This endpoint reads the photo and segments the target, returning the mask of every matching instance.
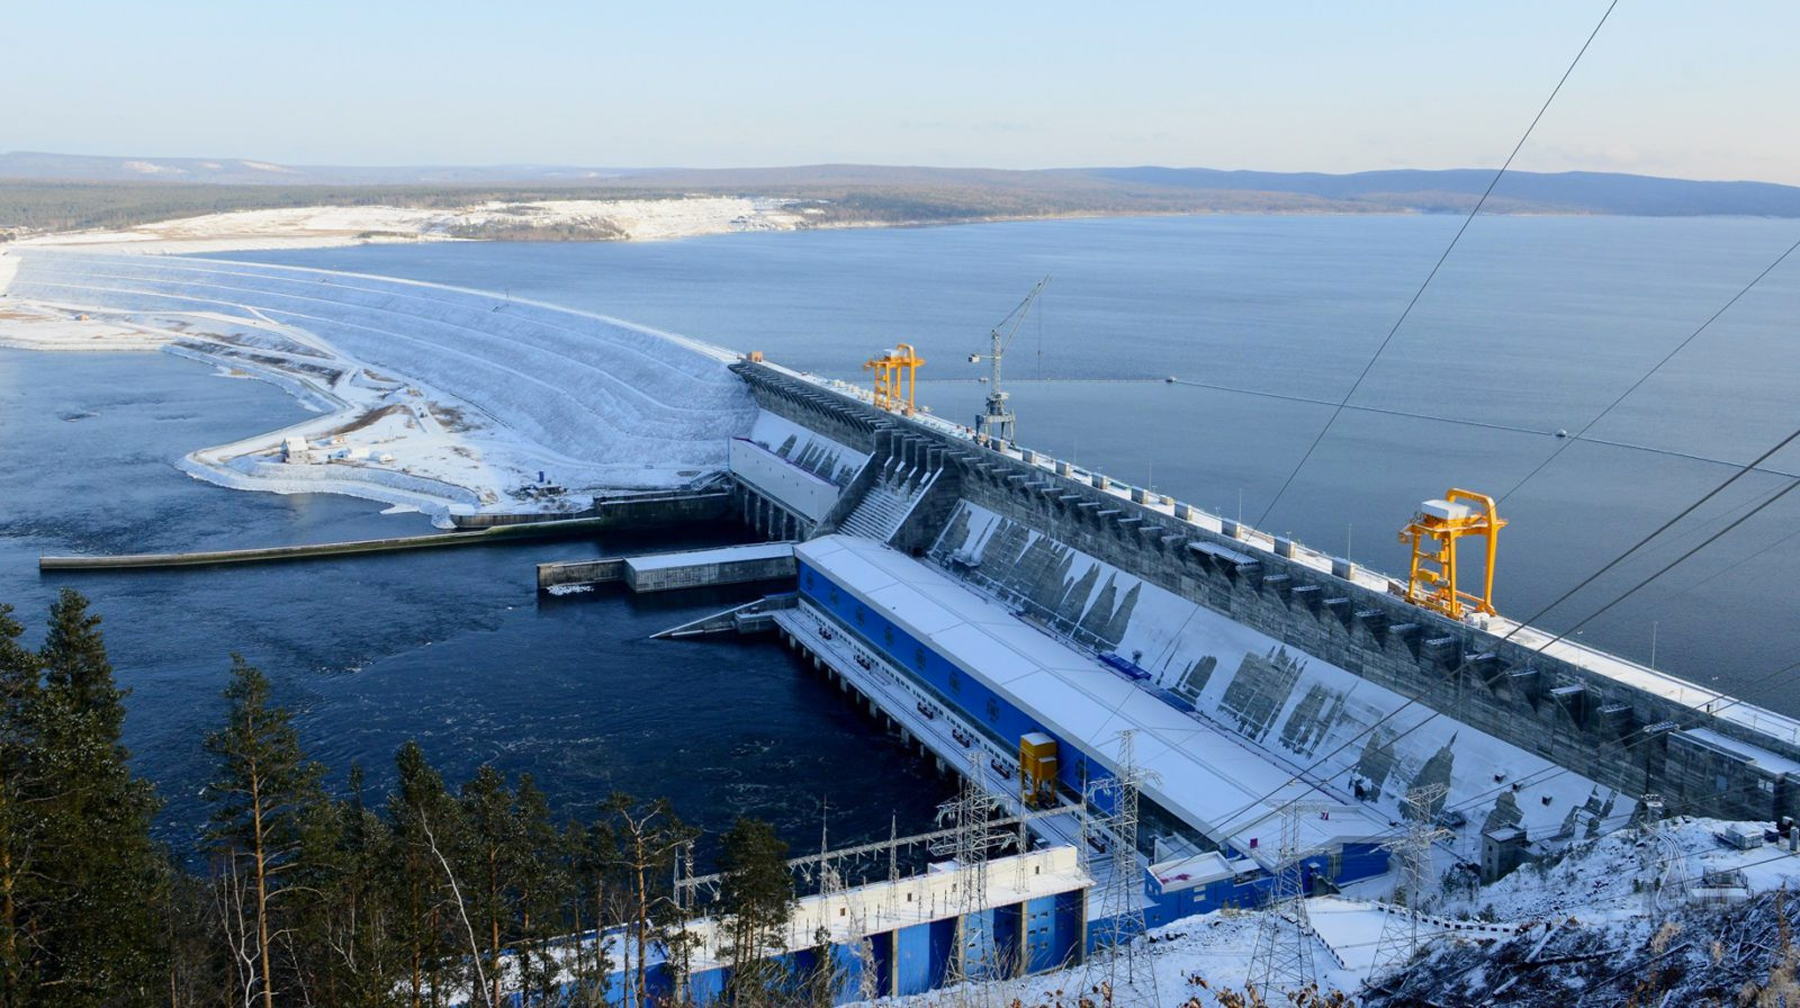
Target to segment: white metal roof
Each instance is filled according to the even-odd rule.
[[[1093,658],[1060,643],[939,570],[872,541],[843,536],[828,536],[795,546],[796,554],[868,605],[875,607],[965,672],[985,683],[1049,730],[1076,745],[1107,768],[1116,770],[1122,730],[1134,730],[1136,764],[1155,775],[1143,792],[1206,837],[1230,844],[1266,863],[1274,863],[1281,824],[1280,807],[1294,801],[1331,806],[1303,814],[1297,823],[1302,849],[1329,848],[1347,842],[1386,837],[1388,826],[1357,805],[1344,804],[1306,784],[1291,781],[1291,773],[1252,743],[1183,712],[1111,672]]]
[[[734,562],[777,559],[792,555],[793,544],[788,542],[762,543],[689,551],[653,554],[625,559],[626,565],[634,570],[642,571]]]

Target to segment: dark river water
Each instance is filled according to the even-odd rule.
[[[156,551],[331,540],[434,531],[419,514],[381,515],[381,505],[328,495],[283,496],[229,491],[188,478],[170,464],[185,449],[296,421],[303,412],[272,385],[214,377],[207,368],[164,354],[39,354],[0,349],[0,487],[0,592],[40,639],[42,615],[58,587],[73,586],[94,600],[120,682],[132,691],[125,734],[139,770],[155,779],[168,803],[161,828],[173,843],[187,844],[207,813],[197,794],[210,772],[200,739],[219,722],[231,651],[239,651],[276,681],[278,701],[297,709],[304,745],[341,780],[353,761],[366,767],[372,800],[386,792],[394,749],[414,738],[453,783],[487,760],[509,773],[530,770],[562,809],[577,815],[614,789],[673,799],[682,815],[710,830],[724,829],[738,813],[769,818],[802,850],[817,845],[821,803],[829,802],[831,835],[846,842],[886,835],[895,815],[902,830],[925,828],[943,789],[928,766],[880,733],[776,643],[651,641],[650,633],[756,595],[753,589],[639,598],[612,590],[555,598],[536,596],[533,565],[541,561],[736,541],[743,532],[729,527],[695,529],[681,536],[514,544],[277,565],[126,573],[38,575],[35,558],[43,553]]]
[[[1393,572],[1405,562],[1394,535],[1420,500],[1455,486],[1506,495],[1497,600],[1506,614],[1568,628],[1787,482],[1753,473],[1639,557],[1547,614],[1543,607],[1794,427],[1798,425],[1800,262],[1786,263],[1588,433],[1601,441],[1559,442],[1550,432],[1579,430],[1795,240],[1800,223],[1741,219],[1485,218],[1476,223],[1374,368],[1346,411],[1278,502],[1274,497],[1332,409],[1367,362],[1459,223],[1446,217],[1209,218],[1037,222],[927,229],[731,235],[649,244],[442,244],[234,254],[235,258],[385,274],[505,292],[663,327],[825,374],[860,379],[859,361],[904,338],[927,358],[920,398],[941,414],[966,421],[985,394],[966,358],[1041,275],[1055,276],[1007,358],[1023,442]],[[97,599],[123,681],[134,689],[128,740],[170,799],[169,830],[188,831],[201,811],[193,796],[206,772],[198,737],[215,719],[229,651],[238,650],[273,674],[315,754],[340,772],[353,759],[384,773],[396,745],[415,736],[454,778],[483,760],[534,772],[565,807],[578,808],[614,787],[674,797],[685,814],[717,829],[738,811],[772,817],[798,845],[813,843],[824,797],[836,837],[922,827],[943,787],[772,644],[647,642],[645,635],[730,599],[637,600],[606,592],[546,601],[532,594],[533,562],[633,548],[626,542],[532,544],[277,567],[40,579],[38,553],[198,548],[425,531],[424,519],[341,498],[234,493],[189,480],[169,464],[183,452],[291,422],[300,411],[278,391],[161,355],[0,355],[0,595],[35,620],[57,585],[71,582]],[[1582,638],[1641,660],[1675,673],[1799,714],[1792,677],[1769,674],[1800,656],[1792,586],[1800,582],[1800,495],[1791,495],[1582,629]],[[694,530],[693,541],[727,541],[732,529]],[[1800,473],[1800,450],[1767,464]]]

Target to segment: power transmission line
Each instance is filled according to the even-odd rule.
[[[1566,442],[1560,445],[1536,467],[1509,490],[1499,496],[1497,500],[1504,501],[1557,458],[1574,440],[1578,440],[1603,419],[1697,338],[1772,272],[1792,253],[1800,246],[1800,239],[1783,250],[1773,261],[1690,334],[1666,354],[1652,367],[1619,395]]]
[[[1507,640],[1620,564],[1662,533],[1732,485],[1755,467],[1800,437],[1799,427],[1774,446],[1634,544],[1598,570],[1565,592],[1526,621],[1520,622],[1499,639]],[[1392,711],[1372,723],[1302,771],[1290,776],[1280,787],[1247,803],[1222,821],[1231,821],[1273,798],[1290,783],[1303,780],[1341,753],[1422,700],[1429,688],[1414,694]],[[1800,482],[1795,481],[1782,491],[1769,498],[1729,525],[1708,537],[1670,564],[1639,582],[1623,594],[1573,627],[1558,633],[1535,650],[1541,653],[1619,602],[1623,600],[1778,500]],[[1436,718],[1441,712],[1434,712],[1396,737],[1403,738]],[[1459,676],[1469,662],[1463,660],[1450,673]]]
[[[1359,374],[1352,385],[1257,521],[1257,526],[1261,527],[1284,495],[1393,339],[1478,214],[1569,78],[1616,7],[1618,0],[1612,0],[1559,80],[1459,228],[1453,238]]]

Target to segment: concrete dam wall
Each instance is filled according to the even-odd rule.
[[[1526,627],[1509,638],[1408,604],[1386,591],[1386,580],[1298,552],[1231,523],[1020,451],[984,448],[945,423],[905,420],[771,366],[735,364],[764,408],[872,457],[851,493],[867,493],[868,474],[891,459],[934,470],[936,478],[890,541],[1016,607],[1024,617],[1084,646],[1136,660],[1162,687],[1190,697],[1261,744],[1304,765],[1365,734],[1318,773],[1355,776],[1379,796],[1442,777],[1475,824],[1521,822],[1533,832],[1578,829],[1583,819],[1621,821],[1639,795],[1658,791],[1681,813],[1764,820],[1800,814],[1800,723],[1611,656],[1561,644],[1540,651],[1550,636]]]

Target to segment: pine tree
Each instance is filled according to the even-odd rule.
[[[64,588],[51,608],[49,628],[42,651],[46,685],[50,691],[60,693],[74,709],[89,712],[98,720],[97,728],[108,737],[117,740],[121,734],[124,716],[123,701],[125,693],[115,687],[112,668],[99,631],[100,617],[88,613],[88,601],[75,590]]]
[[[468,841],[463,873],[471,887],[468,893],[470,914],[480,926],[489,989],[488,1004],[499,1005],[502,982],[501,955],[513,930],[516,896],[508,877],[518,843],[516,811],[502,775],[487,763],[461,789],[460,798]]]
[[[678,851],[693,839],[695,833],[681,822],[665,799],[645,804],[623,793],[614,793],[602,807],[611,833],[618,839],[615,867],[627,891],[628,909],[624,919],[630,944],[627,1001],[633,1008],[647,1008],[650,1002],[647,986],[647,955],[651,945],[658,943],[668,928],[671,909],[678,909],[665,883]],[[671,969],[680,975],[681,966],[671,963]],[[686,981],[684,976],[677,976],[677,983]]]
[[[405,945],[404,984],[411,1008],[435,1004],[444,983],[444,966],[460,943],[451,942],[448,917],[454,913],[438,856],[442,841],[449,841],[461,827],[459,809],[448,793],[442,778],[430,765],[417,743],[409,740],[396,754],[398,788],[387,798],[387,811],[395,833],[394,860],[399,916],[397,929]]]
[[[26,704],[25,718],[33,737],[32,770],[23,778],[32,812],[24,828],[32,844],[34,892],[28,923],[36,984],[54,991],[58,1003],[69,1006],[149,1002],[163,986],[157,955],[163,930],[159,908],[165,876],[161,854],[148,833],[159,804],[149,783],[131,776],[128,752],[121,743],[125,693],[116,687],[96,617],[88,613],[86,599],[65,589],[51,609],[49,632],[38,656],[45,680]]]
[[[792,875],[786,863],[787,845],[778,838],[768,822],[740,816],[722,838],[720,895],[721,909],[728,916],[726,953],[729,964],[727,996],[736,1005],[776,1004],[786,978],[777,957],[787,951],[784,934],[791,916],[794,899]]]
[[[323,894],[326,911],[320,951],[331,955],[325,1004],[374,1007],[391,1003],[401,980],[397,938],[391,933],[397,922],[396,889],[387,870],[393,859],[395,840],[390,824],[362,802],[363,780],[361,768],[353,764],[349,776],[349,801],[333,802],[337,842]]]
[[[325,799],[320,783],[321,768],[305,758],[287,710],[270,705],[270,682],[239,655],[233,655],[232,678],[224,693],[229,705],[226,726],[206,737],[205,750],[217,760],[217,775],[207,790],[215,806],[209,838],[221,862],[237,920],[229,923],[234,943],[233,954],[242,966],[245,993],[254,993],[266,1008],[273,1008],[277,993],[277,960],[279,939],[292,937],[287,925],[302,916],[299,897],[310,890],[300,882],[308,863],[309,831],[317,827]],[[303,979],[290,968],[284,979]],[[283,957],[293,966],[292,953]]]
[[[606,928],[620,920],[615,907],[621,888],[608,884],[619,859],[617,839],[605,822],[582,824],[571,822],[566,829],[564,843],[573,889],[571,900],[571,931],[579,936],[591,928],[595,935],[591,952],[578,941],[575,948],[574,981],[569,998],[572,1008],[598,1008],[609,1003],[611,960],[606,942]]]
[[[24,628],[11,616],[12,606],[0,604],[0,1006],[22,1005],[31,986],[27,973],[30,939],[25,927],[31,901],[32,858],[37,832],[29,803],[35,792],[37,728],[35,718],[38,702],[40,670],[37,657],[18,643]]]
[[[570,855],[552,821],[548,800],[529,773],[521,774],[515,791],[516,847],[509,871],[518,892],[518,949],[522,1005],[559,1003],[561,963],[551,950],[555,938],[579,931],[573,913],[577,905]]]

